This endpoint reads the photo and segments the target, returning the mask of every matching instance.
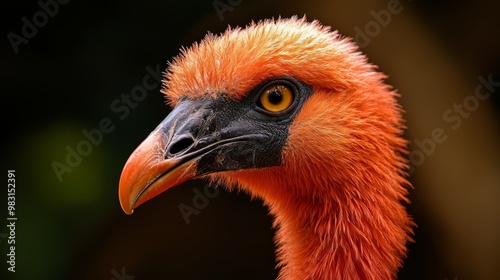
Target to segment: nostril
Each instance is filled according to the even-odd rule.
[[[170,145],[170,149],[168,150],[168,154],[173,155],[175,155],[185,150],[191,146],[194,142],[192,138],[183,138],[176,141],[176,142]]]

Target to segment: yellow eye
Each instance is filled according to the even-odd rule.
[[[268,111],[273,112],[281,112],[285,110],[290,107],[292,103],[294,98],[292,89],[286,85],[280,84],[277,84],[270,86],[263,91],[260,97],[260,104],[262,108]]]

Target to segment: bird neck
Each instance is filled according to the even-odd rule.
[[[290,177],[280,183],[269,178],[262,178],[250,188],[253,194],[262,197],[275,218],[274,225],[276,229],[277,254],[281,270],[279,279],[394,279],[406,252],[406,242],[411,239],[408,234],[411,230],[412,223],[400,201],[405,193],[396,177],[389,174],[379,174],[378,179],[373,173],[361,174],[356,178],[316,178],[313,182]],[[312,195],[303,191],[312,188],[317,191]]]
[[[393,279],[398,268],[401,264],[400,260],[403,254],[406,241],[406,233],[403,228],[408,224],[405,210],[395,201],[372,201],[363,197],[375,197],[364,192],[362,197],[359,192],[344,192],[340,191],[334,194],[324,195],[312,200],[298,197],[290,198],[288,205],[270,205],[271,211],[276,216],[277,240],[279,248],[278,255],[283,265],[282,279]],[[332,184],[331,189],[341,190],[346,187]],[[357,186],[362,190],[368,186]]]

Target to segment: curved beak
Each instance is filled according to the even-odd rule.
[[[122,209],[128,214],[132,214],[135,208],[163,192],[186,181],[215,172],[237,170],[248,168],[260,168],[280,164],[280,147],[272,143],[284,143],[284,141],[276,141],[273,137],[280,134],[284,137],[284,130],[278,128],[272,132],[264,128],[269,127],[256,122],[251,116],[243,115],[250,110],[243,110],[235,105],[227,106],[226,100],[192,100],[186,99],[178,104],[174,109],[142,143],[136,149],[128,159],[121,174],[119,185],[119,198]]]
[[[139,145],[129,158],[125,165],[120,178],[119,189],[119,198],[121,206],[124,212],[128,214],[132,214],[134,209],[145,202],[160,194],[166,190],[177,185],[194,178],[197,163],[197,159],[192,159],[186,162],[181,162],[178,158],[164,159],[165,136],[160,129],[156,129]]]
[[[199,125],[200,119],[196,112],[187,104],[180,103],[158,126],[136,149],[130,156],[124,167],[120,178],[119,187],[119,198],[121,206],[125,213],[132,214],[134,209],[140,205],[165,191],[184,182],[194,178],[196,173],[196,168],[199,160],[198,153],[193,153],[186,155],[183,153],[171,154],[170,149],[174,143],[183,142],[178,139],[191,139],[190,129]],[[188,142],[186,148],[193,142]]]

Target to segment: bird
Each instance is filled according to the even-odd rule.
[[[223,186],[230,190],[243,190],[252,197],[261,199],[272,217],[275,236],[278,279],[395,279],[408,253],[408,244],[413,242],[413,230],[416,225],[407,210],[409,191],[413,188],[408,178],[407,141],[404,137],[405,125],[403,108],[398,102],[399,92],[386,83],[387,76],[368,60],[353,40],[317,20],[307,21],[306,16],[286,18],[273,18],[253,21],[244,27],[229,27],[219,35],[208,33],[205,38],[188,48],[181,48],[180,53],[169,62],[165,72],[161,91],[172,110],[132,153],[124,165],[120,178],[118,195],[121,207],[129,215],[140,205],[171,188],[193,179],[205,179]]]

